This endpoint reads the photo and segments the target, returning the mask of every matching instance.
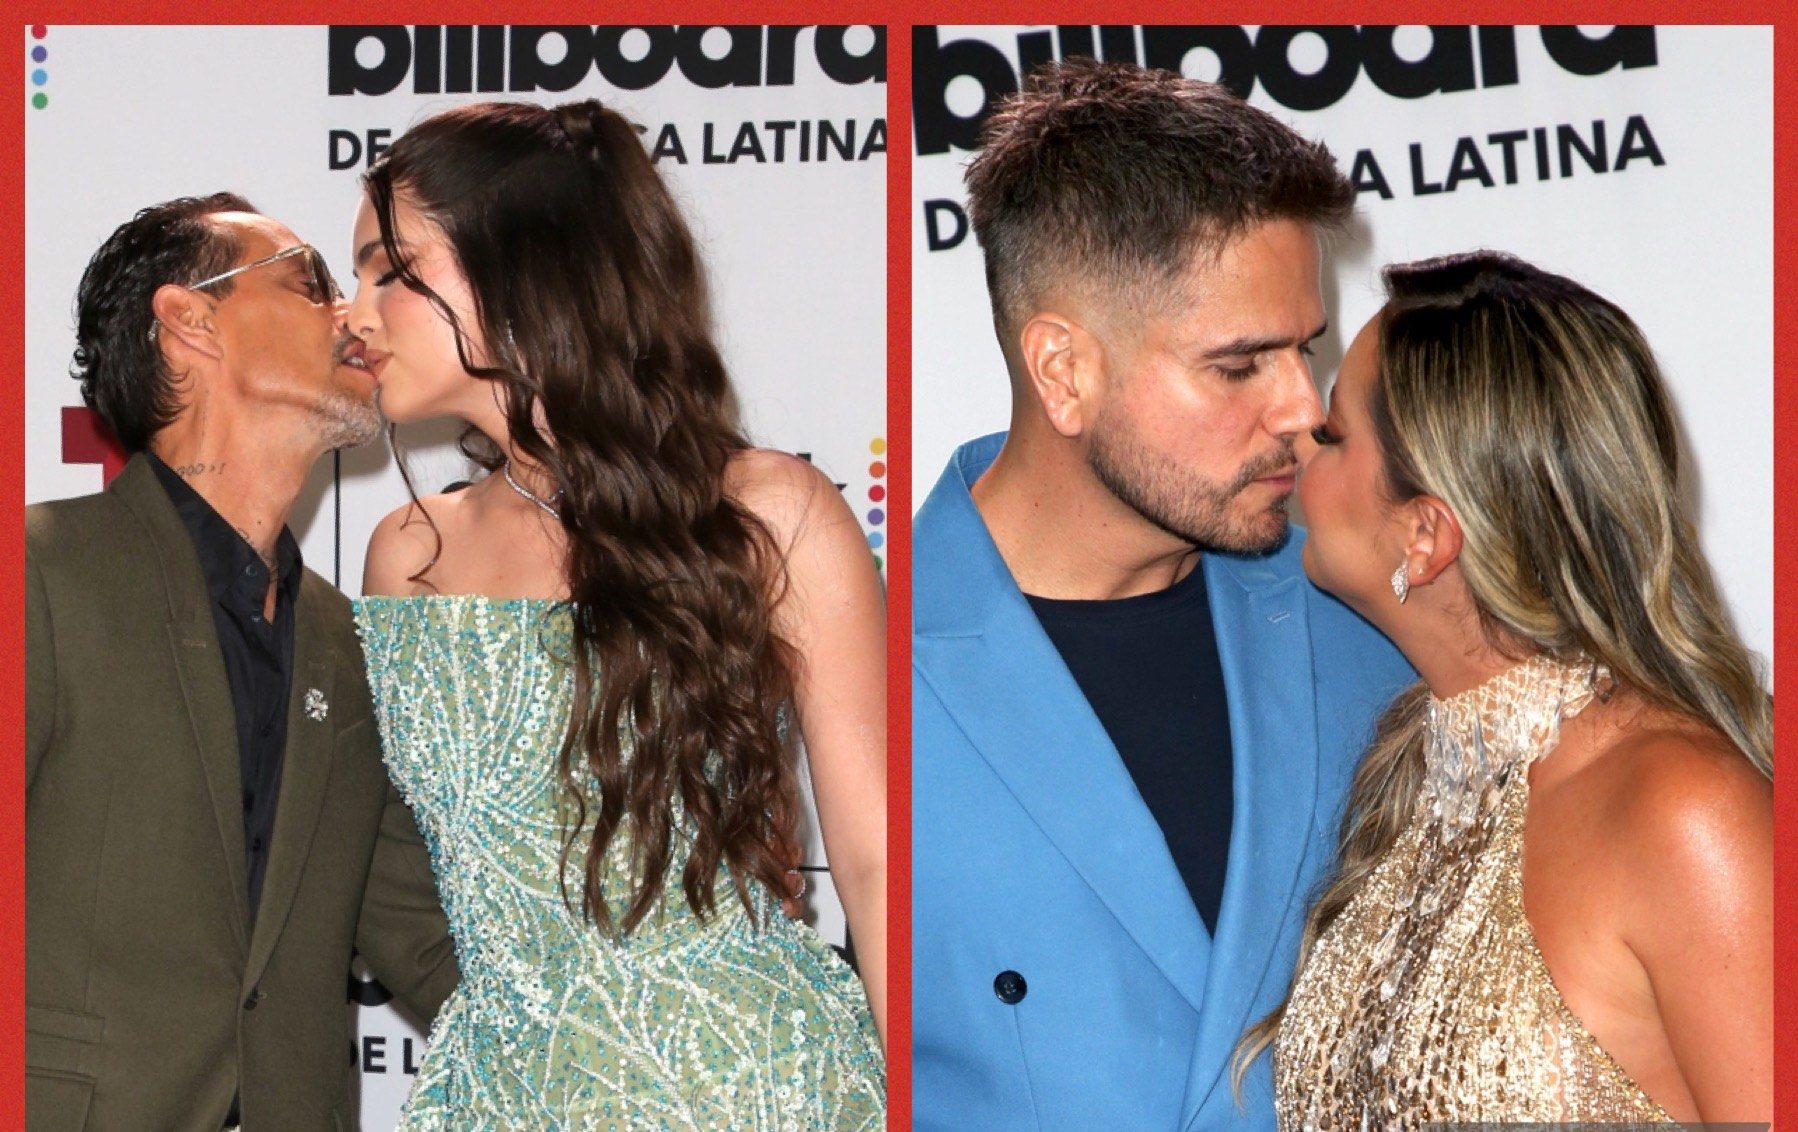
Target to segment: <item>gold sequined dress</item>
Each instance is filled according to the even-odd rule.
[[[686,852],[678,842],[659,910],[628,937],[604,937],[579,911],[579,865],[564,897],[561,851],[572,819],[557,771],[558,751],[570,710],[572,621],[565,603],[459,596],[362,599],[355,604],[390,775],[412,809],[429,848],[462,979],[431,1025],[429,1045],[402,1115],[401,1132],[725,1132],[876,1132],[884,1126],[884,1064],[864,993],[858,978],[815,931],[782,915],[772,893],[752,885],[758,916],[753,921],[722,874],[716,913],[701,920],[687,905],[679,885]],[[632,872],[628,846],[618,838],[605,859],[605,890],[617,916]]]
[[[1430,701],[1426,780],[1409,824],[1357,895],[1319,939],[1294,988],[1275,1046],[1276,1111],[1282,1132],[1407,1128],[1446,1123],[1551,1121],[1666,1122],[1670,1119],[1599,1045],[1560,997],[1524,913],[1521,872],[1529,767],[1556,747],[1562,721],[1580,711],[1593,696],[1593,667],[1538,656],[1459,696]]]

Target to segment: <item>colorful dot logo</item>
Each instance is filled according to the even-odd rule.
[[[31,25],[29,30],[31,38],[38,41],[30,50],[29,57],[34,66],[29,74],[30,85],[36,89],[29,99],[33,107],[41,110],[48,106],[48,95],[42,88],[47,85],[48,77],[47,71],[42,65],[47,61],[48,53],[47,46],[41,42],[47,36],[47,28],[43,25]]]
[[[870,547],[875,552],[874,556],[877,569],[884,569],[884,555],[880,552],[884,546],[885,536],[882,530],[886,517],[885,503],[886,497],[886,488],[884,484],[887,468],[884,457],[887,449],[885,438],[877,437],[871,440],[869,449],[874,458],[869,467],[869,474],[874,483],[868,488],[868,499],[873,506],[866,512],[866,521],[872,529],[867,536]]]

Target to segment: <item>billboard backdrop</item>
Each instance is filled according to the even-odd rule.
[[[862,521],[873,555],[885,559],[885,30],[869,27],[82,27],[26,26],[26,502],[97,492],[123,460],[98,432],[69,376],[75,287],[87,259],[115,226],[149,203],[224,189],[239,192],[323,251],[346,283],[359,173],[410,125],[432,112],[480,98],[524,99],[548,104],[597,96],[644,126],[644,141],[682,202],[710,269],[718,338],[739,390],[746,426],[756,443],[805,455],[837,482]],[[320,464],[291,520],[307,563],[353,595],[359,590],[362,553],[375,522],[407,498],[392,454],[380,443]],[[360,971],[348,978],[365,1129],[391,1128],[424,1048],[423,1037]],[[399,435],[420,492],[434,491],[471,473],[453,446],[456,427],[408,426]],[[844,944],[844,922],[812,821],[808,835],[812,917],[828,939]]]
[[[1225,27],[920,27],[913,32],[913,469],[920,504],[958,442],[1006,427],[1010,394],[991,324],[979,250],[966,226],[962,172],[987,105],[1041,61],[1075,54],[1140,62],[1223,83],[1332,150],[1360,191],[1356,219],[1328,250],[1324,287],[1331,330],[1318,344],[1315,373],[1326,388],[1347,343],[1380,305],[1380,265],[1480,247],[1503,249],[1573,278],[1615,301],[1639,323],[1664,366],[1687,442],[1690,503],[1711,562],[1746,643],[1771,663],[1773,646],[1773,536],[1772,29],[1764,27]]]

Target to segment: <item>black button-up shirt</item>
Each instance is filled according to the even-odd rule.
[[[290,531],[283,529],[275,545],[278,579],[273,623],[263,616],[270,572],[251,545],[190,485],[153,454],[148,459],[192,538],[204,577],[235,710],[241,778],[248,906],[253,923],[267,866],[281,779],[294,660],[296,603],[302,572],[299,548]]]

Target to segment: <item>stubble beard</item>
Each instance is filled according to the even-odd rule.
[[[1280,548],[1289,536],[1288,496],[1282,496],[1265,509],[1243,518],[1231,513],[1239,495],[1256,480],[1296,464],[1291,449],[1283,449],[1251,461],[1227,484],[1221,484],[1183,468],[1138,442],[1128,429],[1101,417],[1092,430],[1086,461],[1097,479],[1116,498],[1158,528],[1201,549],[1233,554],[1262,555]]]
[[[322,394],[312,409],[313,425],[323,444],[330,450],[355,448],[369,443],[379,436],[383,428],[383,421],[378,409],[372,401],[365,401],[342,390],[333,389]]]

